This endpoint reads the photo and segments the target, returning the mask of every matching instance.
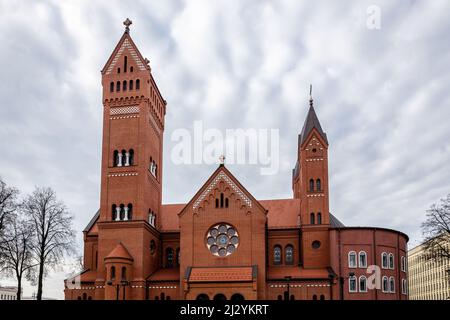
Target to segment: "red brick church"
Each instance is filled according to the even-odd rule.
[[[351,227],[343,225],[329,210],[328,151],[329,142],[315,112],[311,98],[308,114],[298,138],[297,161],[292,173],[293,197],[288,199],[257,200],[222,163],[192,198],[181,204],[162,204],[162,192],[163,140],[165,115],[170,109],[158,88],[147,59],[142,56],[131,37],[129,29],[131,22],[127,18],[125,31],[102,71],[103,103],[103,134],[100,208],[84,230],[84,269],[78,276],[65,280],[65,298],[75,300],[133,299],[138,300],[213,300],[256,300],[407,299],[406,247],[408,236],[398,231],[376,227]]]

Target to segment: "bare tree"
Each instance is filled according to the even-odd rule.
[[[5,231],[7,227],[13,220],[16,212],[17,206],[17,197],[19,193],[17,189],[7,186],[5,182],[0,178],[0,246],[4,240],[5,235]],[[0,258],[2,253],[0,250]]]
[[[441,200],[439,205],[433,204],[427,212],[426,221],[422,223],[422,231],[425,238],[425,251],[424,258],[427,260],[436,260],[434,261],[450,260],[450,193],[447,197]]]
[[[36,188],[34,192],[25,199],[22,206],[25,215],[34,229],[33,246],[34,256],[37,265],[36,272],[31,274],[29,278],[33,283],[37,283],[38,288],[37,295],[37,300],[42,300],[43,284],[43,280],[46,276],[49,269],[53,269],[64,260],[65,255],[73,254],[75,251],[74,241],[75,237],[75,233],[72,227],[73,216],[68,211],[65,205],[61,202],[57,200],[55,192],[50,188]]]
[[[28,274],[35,265],[33,257],[32,242],[34,234],[32,226],[19,218],[15,218],[9,226],[8,224],[7,235],[4,242],[2,243],[3,261],[1,272],[10,275],[14,275],[17,281],[17,300],[21,300],[21,292],[23,276]]]

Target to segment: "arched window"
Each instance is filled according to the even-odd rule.
[[[282,301],[283,298],[282,295],[278,295],[277,298],[277,300]]]
[[[401,271],[406,272],[406,257],[402,256],[401,259]]]
[[[123,88],[123,91],[127,91],[127,82],[125,79],[122,84]]]
[[[127,280],[126,267],[122,267],[122,271],[121,278],[122,281],[126,281]]]
[[[116,86],[116,92],[120,92],[120,81],[117,81]]]
[[[366,252],[362,251],[360,251],[359,254],[359,267],[362,268],[366,268],[367,266],[367,256]]]
[[[124,204],[120,204],[120,213],[119,220],[124,220],[125,216],[125,208]]]
[[[323,295],[324,294],[320,295],[320,300],[323,301],[325,300],[325,296]]]
[[[110,280],[115,280],[115,268],[113,265],[110,270]]]
[[[119,68],[117,68],[117,73],[120,74],[121,69]]]
[[[225,295],[221,293],[219,293],[215,295],[213,299],[215,301],[226,301],[227,299]]]
[[[133,66],[130,66],[130,72],[133,72],[134,71]]]
[[[390,269],[394,269],[394,255],[391,253],[389,253],[389,267]]]
[[[357,280],[356,276],[350,276],[349,279],[349,292],[357,292]]]
[[[273,254],[274,254],[273,260],[275,265],[277,265],[281,264],[281,247],[277,245],[274,248]]]
[[[128,208],[127,213],[128,213],[126,219],[124,220],[131,220],[132,218],[132,213],[133,213],[132,211],[133,207],[131,203],[129,203],[127,207]]]
[[[222,192],[220,195],[220,207],[223,208],[224,206],[224,195]]]
[[[201,301],[205,301],[209,300],[209,296],[206,294],[199,294],[196,299],[196,300]]]
[[[229,199],[227,198],[225,198],[225,207],[228,208],[229,206]]]
[[[317,295],[314,294],[312,298],[313,300],[317,300]]]
[[[215,207],[218,208],[219,208],[219,200],[217,197],[215,200]]]
[[[118,151],[116,150],[114,150],[113,155],[113,166],[117,166],[118,164]]]
[[[129,151],[129,164],[130,166],[134,165],[134,151],[135,150],[131,149]]]
[[[121,166],[126,166],[127,164],[127,154],[126,150],[122,150],[121,153],[121,157],[119,157],[121,160]]]
[[[243,295],[239,293],[236,293],[232,295],[230,299],[232,301],[244,301],[245,299]]]
[[[110,92],[114,92],[114,82],[111,82],[110,85]]]
[[[388,278],[385,276],[383,276],[382,281],[382,291],[385,292],[389,292],[389,287]]]
[[[174,252],[173,248],[170,247],[166,249],[166,268],[172,268],[174,265]]]
[[[316,188],[318,192],[322,191],[321,185],[321,181],[322,180],[318,179],[316,181]]]
[[[407,283],[406,279],[402,279],[402,294],[406,295],[407,293]]]
[[[140,90],[140,79],[137,79],[136,82],[136,90]]]
[[[127,56],[125,56],[124,59],[124,73],[127,72],[128,64]]]
[[[315,224],[315,217],[314,213],[310,213],[310,224],[313,224],[311,225]]]
[[[350,251],[348,254],[348,264],[349,268],[356,268],[357,266],[356,252],[354,251]]]
[[[290,265],[292,265],[294,261],[293,254],[294,254],[293,250],[293,246],[291,245],[287,245],[285,249],[285,264]]]
[[[133,90],[133,80],[130,80],[129,83],[129,90]]]
[[[309,184],[309,190],[310,192],[314,192],[314,180],[312,179],[310,179]]]
[[[395,293],[395,281],[394,277],[391,276],[389,279],[389,288],[391,293]]]
[[[364,276],[360,276],[359,281],[359,291],[362,292],[367,292],[367,278]]]
[[[113,222],[115,220],[117,220],[117,207],[114,203],[112,206],[112,218]]]
[[[383,252],[381,255],[382,264],[382,268],[387,269],[388,267],[388,256],[386,252]]]
[[[317,224],[322,224],[322,217],[320,212],[318,212],[317,215]]]
[[[83,293],[83,300],[87,300],[87,294],[85,293]]]
[[[160,297],[161,295],[161,300],[165,300],[165,293],[161,293],[161,294]]]

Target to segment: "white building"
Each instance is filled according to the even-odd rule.
[[[17,287],[11,286],[6,286],[4,287],[0,286],[0,300],[16,300],[17,294]]]

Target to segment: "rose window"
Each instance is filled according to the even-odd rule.
[[[206,243],[207,247],[213,255],[223,257],[227,256],[231,254],[235,251],[239,244],[239,238],[236,230],[233,226],[223,223],[214,226],[210,228],[206,236]]]

